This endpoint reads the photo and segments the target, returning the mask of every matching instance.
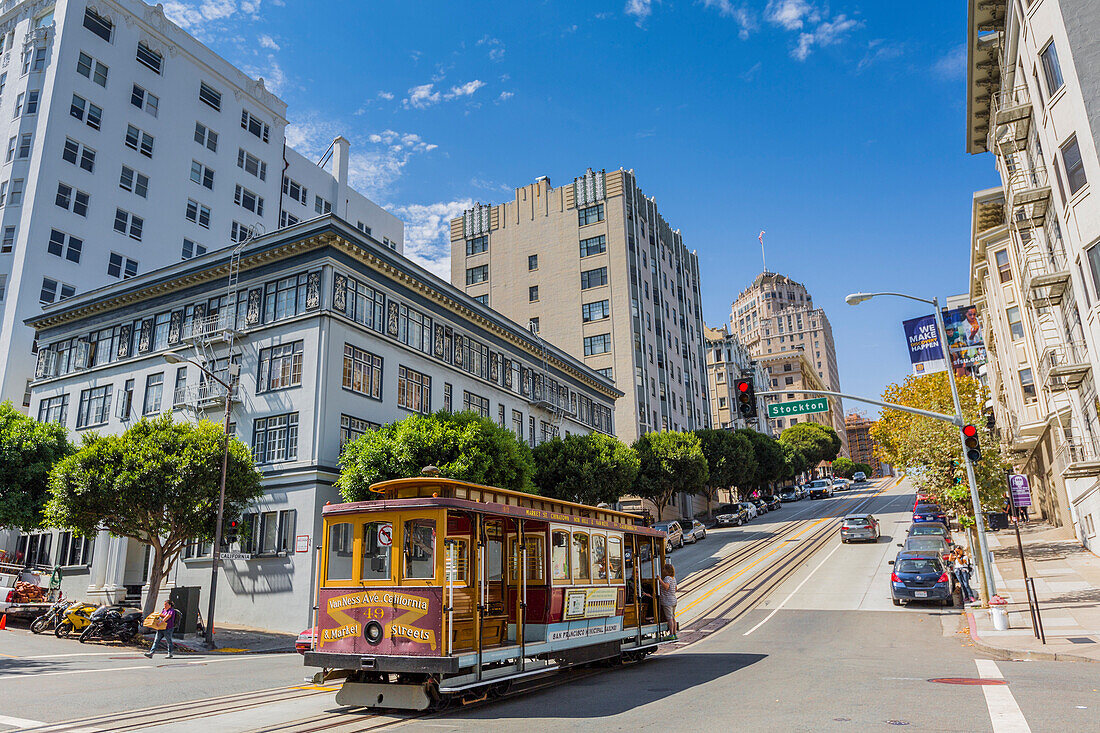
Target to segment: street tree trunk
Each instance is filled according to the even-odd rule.
[[[157,611],[157,604],[160,587],[166,571],[164,564],[165,558],[162,547],[158,543],[154,543],[149,577],[149,591],[143,609],[143,615],[147,616]]]

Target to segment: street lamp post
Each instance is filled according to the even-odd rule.
[[[929,300],[902,293],[889,292],[869,293],[861,293],[849,294],[845,300],[850,305],[855,305],[880,295],[887,295],[909,299],[932,305],[937,328],[937,336],[945,363],[955,411],[955,425],[961,429],[965,425],[955,377],[947,342],[945,328],[937,296]],[[983,590],[984,594],[983,603],[987,605],[990,597],[997,592],[989,560],[989,554],[976,478],[972,462],[968,459],[964,438],[960,431],[959,439],[968,480],[970,494],[975,520],[975,526],[984,578]]]
[[[223,532],[224,507],[227,476],[232,389],[231,383],[234,376],[234,368],[239,369],[239,365],[229,363],[229,383],[222,380],[205,367],[194,361],[170,352],[163,355],[165,360],[170,364],[185,362],[192,364],[207,376],[225,389],[224,431],[223,438],[223,453],[219,492],[219,499],[211,569],[210,594],[205,629],[205,643],[208,648],[214,648],[214,619],[219,563],[219,556]]]

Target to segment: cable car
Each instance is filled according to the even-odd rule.
[[[598,660],[638,661],[654,651],[669,635],[659,616],[657,581],[664,558],[664,535],[631,514],[428,475],[374,484],[375,500],[329,505],[323,507],[323,544],[319,560],[316,631],[312,651],[305,653],[305,665],[323,668],[317,679],[346,678],[335,700],[342,705],[420,710],[507,690],[510,684]]]

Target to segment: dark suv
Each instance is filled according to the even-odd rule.
[[[740,526],[749,521],[749,515],[747,510],[738,503],[721,505],[715,512],[716,523],[721,526],[729,525]]]

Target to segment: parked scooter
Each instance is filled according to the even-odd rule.
[[[116,639],[123,642],[129,642],[137,639],[141,634],[141,622],[142,616],[140,611],[129,611],[124,614],[116,608],[105,606],[98,609],[91,615],[89,624],[80,635],[79,640],[82,644],[93,639],[109,640]]]
[[[71,602],[63,599],[59,593],[58,599],[46,612],[34,619],[30,626],[32,633],[39,634],[48,629],[55,629],[60,620],[63,618],[64,611],[70,606]]]
[[[76,602],[63,611],[63,619],[55,626],[54,633],[59,638],[64,638],[75,632],[80,633],[90,624],[90,617],[97,609],[96,605],[84,602]]]

